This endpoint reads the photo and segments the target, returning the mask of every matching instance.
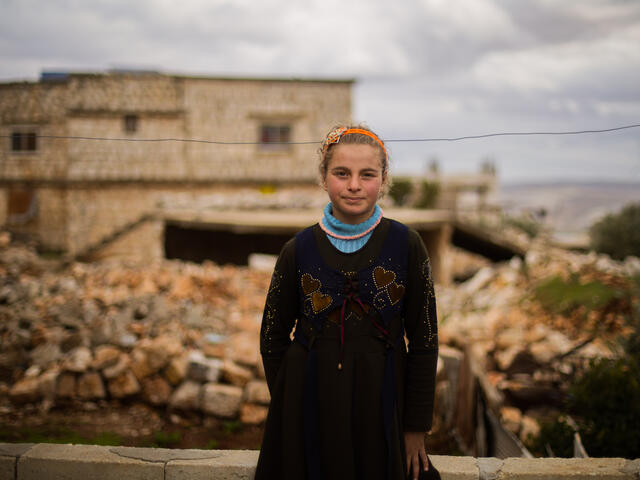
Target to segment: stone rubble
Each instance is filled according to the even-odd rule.
[[[551,419],[560,408],[570,381],[587,366],[590,360],[597,357],[612,357],[618,354],[611,342],[623,327],[623,312],[614,309],[603,318],[592,312],[585,318],[582,311],[568,316],[546,312],[534,299],[534,288],[544,280],[556,275],[566,279],[573,275],[585,282],[596,279],[607,285],[623,285],[631,276],[640,274],[640,263],[637,257],[628,257],[624,262],[615,262],[605,255],[576,253],[550,246],[543,241],[534,241],[529,247],[523,261],[517,257],[508,262],[491,266],[480,266],[474,275],[461,284],[448,287],[436,284],[441,352],[439,361],[444,363],[448,373],[445,378],[439,378],[437,389],[446,393],[446,401],[436,403],[437,415],[446,420],[443,428],[452,429],[454,424],[450,408],[456,401],[460,360],[466,351],[482,376],[481,383],[490,404],[495,399],[494,410],[504,426],[524,442],[539,434],[541,421]],[[597,323],[599,335],[593,335]],[[451,354],[458,350],[458,357]]]
[[[140,400],[171,411],[194,410],[222,418],[241,418],[252,424],[261,424],[266,417],[265,396],[266,384],[259,354],[259,331],[264,299],[271,271],[215,265],[209,262],[199,265],[167,260],[144,268],[120,262],[106,261],[92,264],[74,263],[65,266],[58,261],[41,259],[31,247],[12,243],[8,232],[1,232],[0,262],[0,407],[5,411],[17,410],[29,404],[44,404],[48,408],[107,400]]]
[[[256,425],[264,422],[270,398],[259,353],[259,334],[262,311],[271,273],[265,258],[258,259],[256,268],[220,266],[207,262],[200,265],[167,260],[141,267],[110,261],[64,265],[58,261],[42,259],[28,246],[13,244],[7,232],[0,232],[0,407],[4,412],[19,409],[28,404],[39,404],[46,408],[78,402],[90,405],[103,400],[141,400],[170,412],[191,411]],[[503,424],[523,440],[538,433],[540,420],[557,404],[567,382],[591,357],[616,355],[599,337],[575,349],[586,337],[586,331],[572,319],[546,313],[531,299],[535,283],[552,275],[573,274],[614,284],[627,276],[640,273],[640,261],[634,257],[617,263],[602,255],[572,253],[533,242],[523,261],[517,258],[498,265],[477,264],[475,275],[457,286],[437,286],[440,345],[436,425],[451,429],[458,378],[467,351],[485,375],[483,385],[492,390]]]

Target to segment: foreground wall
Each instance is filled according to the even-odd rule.
[[[0,480],[83,479],[127,480],[131,479],[186,480],[212,479],[221,480],[252,480],[258,456],[258,451],[226,450],[184,450],[97,446],[86,445],[28,444],[0,444]],[[628,460],[617,458],[555,459],[538,459],[510,458],[506,459],[441,456],[433,455],[432,462],[439,470],[443,480],[504,480],[508,479],[529,480],[564,479],[578,480],[587,479],[640,479],[640,460]]]

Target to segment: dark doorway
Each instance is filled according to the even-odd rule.
[[[12,224],[22,224],[34,218],[37,212],[37,198],[36,191],[28,188],[10,188],[8,192],[7,217],[7,223]]]
[[[287,233],[238,233],[225,230],[211,230],[184,226],[167,223],[165,227],[164,244],[166,258],[197,262],[199,263],[205,260],[210,260],[218,264],[224,264],[247,265],[249,254],[254,253],[272,254],[277,255],[286,241],[294,235]]]

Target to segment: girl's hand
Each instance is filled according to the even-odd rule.
[[[425,471],[428,470],[428,462],[424,444],[425,433],[421,432],[405,432],[404,437],[405,437],[405,441],[407,460],[407,472],[411,474],[412,480],[418,480],[421,461]]]

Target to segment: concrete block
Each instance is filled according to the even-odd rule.
[[[429,455],[431,462],[440,473],[443,480],[479,480],[479,470],[474,457],[463,457],[434,455]]]
[[[0,453],[0,480],[15,480],[15,473],[16,457],[10,456],[6,456]]]
[[[46,478],[57,478],[71,480],[99,479],[104,480],[164,480],[164,464],[126,457],[110,451],[110,447],[87,445],[38,444],[18,459],[17,474],[17,480],[38,480]]]
[[[17,459],[35,445],[33,444],[0,444],[0,480],[15,480]]]
[[[634,475],[634,478],[639,479],[640,479],[640,459],[636,459],[634,460],[627,460],[626,464],[622,470],[622,472],[627,473]]]
[[[4,456],[8,456],[19,457],[31,449],[36,444],[26,443],[18,443],[12,444],[0,443],[0,455]]]
[[[173,460],[168,462],[166,466],[166,475],[165,480],[209,480],[214,477],[217,480],[252,480],[254,476],[259,453],[258,451],[238,450],[217,450],[221,455],[213,459],[191,460]],[[215,467],[215,475],[212,477],[212,472]]]
[[[493,457],[481,457],[477,459],[477,463],[479,471],[479,480],[496,480],[503,463],[503,460]]]
[[[522,458],[509,458],[504,460],[503,465],[497,478],[499,480],[507,479],[512,480],[547,480],[561,478],[568,480],[592,480],[596,478],[600,480],[634,480],[634,473],[625,473],[623,470],[626,464],[626,460],[621,458],[586,458],[582,459],[574,458],[536,458],[532,459]]]

